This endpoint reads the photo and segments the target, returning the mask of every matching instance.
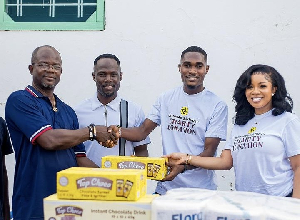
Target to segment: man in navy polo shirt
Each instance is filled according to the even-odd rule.
[[[56,191],[56,173],[67,168],[77,166],[88,166],[97,167],[94,163],[85,157],[85,148],[82,142],[89,140],[94,140],[104,143],[111,142],[116,143],[116,139],[113,133],[107,133],[107,128],[103,126],[99,126],[91,125],[85,128],[79,129],[77,117],[73,109],[61,101],[54,93],[55,86],[59,83],[62,72],[62,61],[59,52],[51,46],[46,45],[37,48],[33,51],[29,70],[32,77],[32,85],[27,87],[23,90],[13,92],[9,97],[6,104],[6,119],[15,152],[16,165],[12,203],[13,216],[15,220],[24,219],[43,219],[43,198],[55,193]]]

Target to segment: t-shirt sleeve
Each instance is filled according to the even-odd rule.
[[[207,130],[205,134],[205,137],[216,137],[221,138],[222,141],[226,140],[227,131],[228,113],[228,109],[227,105],[223,102],[219,102],[216,106],[210,119],[209,124]]]
[[[162,96],[160,96],[156,101],[154,105],[152,107],[149,114],[148,114],[147,118],[154,122],[158,125],[161,125],[161,106]]]
[[[288,123],[283,132],[283,141],[286,149],[286,153],[288,157],[294,156],[300,154],[300,137],[299,133],[300,129],[300,122],[299,118],[296,118],[294,119]]]
[[[229,136],[228,139],[227,139],[223,149],[221,150],[231,150],[232,152],[233,146],[233,128],[232,131],[231,131]]]
[[[37,137],[38,137],[46,131],[52,129],[51,123],[42,113],[40,107],[36,101],[35,102],[35,97],[33,97],[22,95],[13,95],[8,98],[6,105],[6,118],[7,122],[16,130],[20,130],[34,145]]]
[[[137,112],[136,118],[134,127],[138,127],[143,123],[145,119],[145,115],[142,109],[143,108],[139,108]],[[146,139],[143,140],[139,142],[133,142],[133,145],[134,147],[147,144],[151,144],[149,143],[151,142],[149,136],[147,136]]]

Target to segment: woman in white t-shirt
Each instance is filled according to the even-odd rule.
[[[273,67],[265,65],[253,65],[244,72],[237,81],[233,97],[236,105],[235,108],[236,114],[234,120],[235,123],[230,136],[220,157],[202,157],[195,155],[189,155],[181,153],[175,153],[165,156],[169,158],[169,166],[186,165],[187,170],[193,167],[199,167],[216,170],[230,169],[234,166],[235,176],[236,190],[254,192],[270,195],[279,196],[291,196],[296,198],[300,198],[300,121],[298,117],[292,113],[293,103],[292,98],[288,95],[283,77]]]

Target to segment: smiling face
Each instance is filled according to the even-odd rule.
[[[102,58],[97,61],[97,63],[94,68],[93,76],[93,80],[96,82],[98,99],[104,104],[106,104],[113,100],[113,99],[117,97],[117,91],[119,90],[120,86],[120,82],[122,78],[122,75],[120,67],[117,63],[117,61],[113,59],[109,58]]]
[[[251,82],[248,86],[245,91],[245,93],[247,100],[250,104],[255,110],[255,114],[259,115],[264,113],[272,109],[272,96],[276,91],[276,87],[273,87],[272,80],[271,82],[271,77],[266,73],[256,72],[258,73],[254,73],[251,77]]]
[[[183,57],[180,64],[178,65],[184,87],[184,91],[188,94],[195,94],[201,92],[204,88],[203,83],[205,76],[209,70],[209,66],[207,65],[203,54],[196,52],[187,52]]]
[[[62,64],[61,58],[58,52],[52,48],[48,47],[41,47],[37,52],[32,64],[28,67],[30,72],[33,77],[33,86],[40,90],[54,90],[55,86],[59,83],[62,72],[61,64]]]

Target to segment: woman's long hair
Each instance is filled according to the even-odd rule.
[[[236,114],[234,119],[234,123],[238,125],[245,125],[248,121],[254,117],[255,111],[254,107],[251,106],[247,100],[245,93],[246,89],[251,83],[251,76],[255,73],[264,73],[270,77],[271,81],[273,87],[278,87],[272,99],[272,106],[273,108],[272,115],[276,116],[281,114],[286,111],[292,113],[293,103],[292,99],[287,92],[284,79],[278,71],[271,66],[258,64],[259,65],[252,65],[241,75],[237,81],[234,92],[233,100],[236,104],[235,109]]]

